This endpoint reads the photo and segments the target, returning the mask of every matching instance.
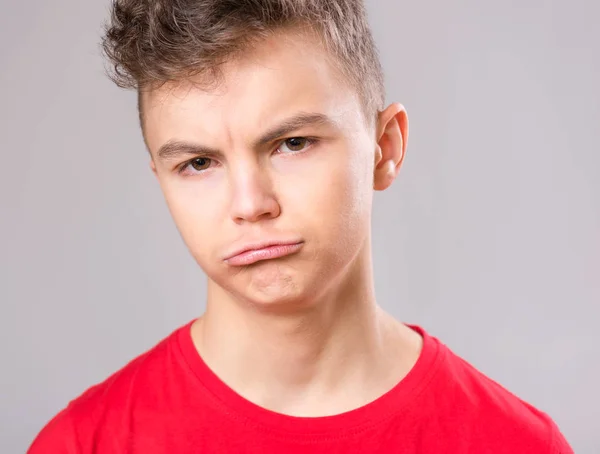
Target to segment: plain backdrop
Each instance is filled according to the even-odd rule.
[[[475,366],[554,418],[578,454],[600,453],[600,57],[600,3],[594,0],[524,0],[517,2],[371,0],[367,6],[385,70],[389,101],[401,101],[408,109],[411,129],[405,166],[390,191],[376,194],[374,218],[374,255],[378,302],[401,320],[423,326]],[[0,28],[0,265],[0,453],[22,453],[45,423],[71,400],[204,310],[205,279],[178,235],[150,169],[138,126],[134,93],[117,89],[105,76],[98,45],[109,2],[105,1],[57,0],[1,1]]]

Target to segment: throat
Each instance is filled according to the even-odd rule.
[[[299,317],[272,318],[256,313],[250,319],[247,313],[234,318],[229,314],[227,325],[223,324],[208,311],[192,325],[192,338],[198,352],[207,365],[218,378],[243,398],[265,409],[292,416],[314,417],[335,415],[361,407],[378,398],[396,386],[415,364],[421,350],[421,337],[374,304],[359,306],[353,310],[346,304],[347,311],[335,312],[329,319],[322,314],[316,319],[311,319],[309,314]]]

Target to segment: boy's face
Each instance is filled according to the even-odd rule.
[[[317,45],[305,36],[283,34],[261,45],[252,52],[224,67],[224,82],[216,91],[208,92],[189,86],[164,86],[144,98],[145,137],[152,156],[151,162],[177,227],[193,256],[212,281],[233,295],[258,305],[289,303],[313,298],[325,291],[343,275],[357,256],[368,248],[376,141],[375,133],[365,121],[357,94],[338,74]],[[292,244],[282,252],[292,252],[282,257],[248,264],[241,259],[226,260],[231,254],[264,241]]]

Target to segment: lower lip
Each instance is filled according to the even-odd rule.
[[[297,243],[293,244],[289,244],[275,245],[260,249],[247,251],[230,258],[225,261],[232,266],[244,266],[252,264],[259,261],[273,259],[283,257],[294,253],[302,247],[302,243]]]

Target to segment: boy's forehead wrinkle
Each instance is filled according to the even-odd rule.
[[[148,102],[148,108],[154,110],[160,117],[166,109],[181,112],[191,109],[198,109],[203,112],[210,108],[212,116],[216,110],[233,112],[245,116],[244,112],[240,111],[240,102],[251,102],[254,108],[270,112],[285,104],[290,107],[290,103],[301,101],[297,108],[306,108],[306,101],[318,99],[318,105],[336,98],[342,88],[337,80],[330,79],[331,73],[327,76],[320,70],[322,66],[318,64],[309,64],[305,76],[282,77],[278,73],[283,69],[256,64],[243,70],[238,66],[233,66],[219,86],[210,90],[198,86],[193,83],[175,84],[169,83],[155,91],[150,96],[152,102]],[[264,91],[263,96],[257,99],[256,94],[260,90]],[[274,71],[276,75],[268,75]]]
[[[349,98],[343,102],[303,102],[295,108],[285,107],[278,113],[272,111],[267,115],[256,115],[252,121],[239,123],[218,109],[207,117],[193,107],[188,106],[190,110],[179,103],[172,104],[168,101],[159,101],[160,106],[155,104],[155,115],[147,136],[155,145],[156,157],[162,161],[177,159],[192,154],[207,154],[224,156],[226,150],[239,146],[251,150],[259,150],[271,145],[277,140],[291,137],[294,133],[326,137],[339,134],[352,135],[351,129],[357,129],[357,107]],[[164,152],[161,147],[174,141],[194,144],[195,148],[172,147],[166,151],[174,151],[179,148],[179,153]],[[171,118],[162,118],[158,111],[162,106],[165,110],[164,114],[170,117],[169,110],[176,115]],[[180,106],[189,111],[182,113]]]

